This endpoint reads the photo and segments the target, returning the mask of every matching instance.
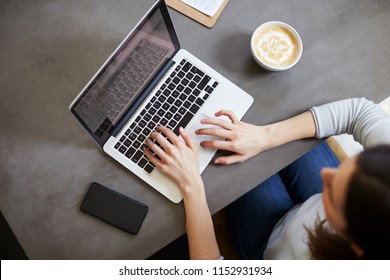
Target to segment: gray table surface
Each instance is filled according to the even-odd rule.
[[[68,112],[68,106],[100,66],[149,8],[154,1],[116,0],[83,1],[73,0],[34,1],[4,0],[0,2],[0,119],[0,208],[29,258],[34,259],[144,259],[185,232],[184,208],[182,204],[173,204],[122,167],[99,149]],[[252,95],[256,101],[243,119],[254,124],[265,124],[281,120],[306,110],[311,106],[343,98],[363,96],[378,102],[389,96],[390,80],[390,1],[359,1],[337,0],[328,1],[282,0],[269,1],[231,0],[213,29],[208,29],[170,8],[170,12],[183,48],[187,49]],[[215,213],[317,144],[316,140],[294,142],[264,153],[244,163],[225,167],[210,165],[203,174],[211,212]],[[303,38],[304,50],[301,60],[293,69],[279,73],[266,72],[260,69],[251,57],[249,43],[251,34],[257,26],[269,20],[285,21],[295,27]],[[99,182],[147,204],[150,210],[138,235],[133,236],[80,212],[78,207],[91,181]]]

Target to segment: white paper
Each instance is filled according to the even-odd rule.
[[[223,3],[224,0],[181,0],[181,1],[194,8],[209,16],[214,16]]]

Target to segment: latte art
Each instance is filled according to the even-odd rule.
[[[259,31],[257,35],[255,40],[255,44],[254,48],[259,58],[264,61],[264,63],[272,65],[281,67],[286,66],[294,62],[297,57],[298,53],[298,45],[295,36],[288,30],[282,27],[278,26],[270,26]]]
[[[251,39],[251,51],[254,58],[259,65],[268,70],[275,71],[281,71],[286,70],[294,66],[299,61],[303,51],[303,47],[301,39],[296,30],[288,24],[278,21],[270,21],[259,26],[253,33]]]

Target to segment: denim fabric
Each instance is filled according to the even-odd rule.
[[[325,141],[323,142],[310,151],[274,175],[234,202],[226,208],[230,228],[236,252],[239,258],[244,259],[262,259],[264,251],[266,247],[268,239],[274,227],[281,218],[295,205],[303,202],[313,195],[322,192],[322,181],[320,175],[320,170],[325,167],[339,167],[339,162]]]

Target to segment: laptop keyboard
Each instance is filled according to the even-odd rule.
[[[218,85],[218,82],[199,69],[188,61],[183,59],[151,99],[141,111],[134,121],[130,124],[114,147],[122,154],[135,163],[141,168],[150,173],[154,170],[155,166],[148,160],[143,151],[146,146],[145,141],[150,134],[158,125],[170,128],[178,136],[180,127],[185,128],[194,116],[213,92]]]

